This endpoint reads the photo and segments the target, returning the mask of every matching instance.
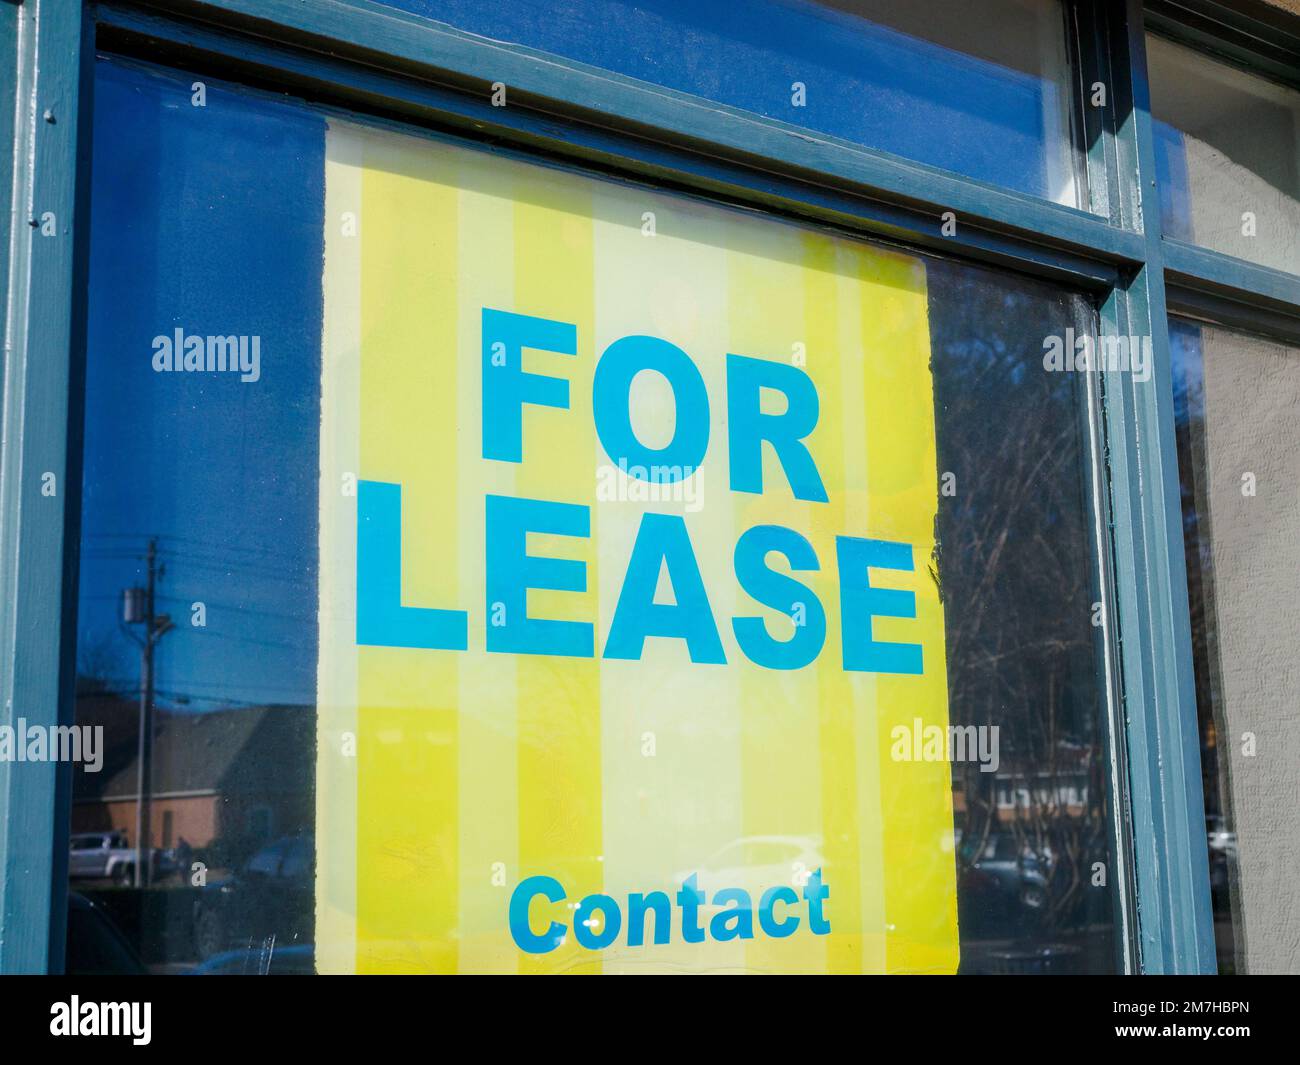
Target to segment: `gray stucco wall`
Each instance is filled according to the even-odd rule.
[[[1203,330],[1207,484],[1198,505],[1204,518],[1208,504],[1217,640],[1217,704],[1220,752],[1229,778],[1223,782],[1237,839],[1238,865],[1239,953],[1245,948],[1244,970],[1255,973],[1300,972],[1300,682],[1300,411],[1300,350],[1213,328]],[[1256,495],[1243,493],[1243,475],[1254,474]],[[1253,757],[1243,753],[1247,732],[1255,736]]]

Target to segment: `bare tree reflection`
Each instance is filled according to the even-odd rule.
[[[997,943],[1067,966],[1110,968],[1113,963],[1112,878],[1101,690],[1096,671],[1092,554],[1085,475],[1089,458],[1080,407],[1083,383],[1074,374],[1046,372],[1042,366],[1043,338],[1090,328],[1091,309],[1054,289],[1027,282],[1015,289],[985,273],[935,262],[930,269],[932,348],[936,386],[940,470],[955,474],[955,494],[940,498],[937,559],[947,626],[950,719],[954,724],[999,727],[1000,767],[991,774],[972,761],[953,766],[963,966],[987,965],[986,949]]]

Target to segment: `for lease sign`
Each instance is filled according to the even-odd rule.
[[[756,216],[434,141],[337,124],[328,134],[320,533],[317,958],[322,971],[953,971],[958,958],[948,765],[890,757],[894,726],[948,726],[943,616],[932,560],[938,482],[924,266],[921,260]]]

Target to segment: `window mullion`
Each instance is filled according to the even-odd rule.
[[[91,57],[89,17],[80,3],[27,3],[10,10],[12,26],[0,25],[0,47],[14,50],[18,75],[12,86],[0,86],[0,103],[16,116],[12,214],[5,212],[4,241],[9,258],[4,313],[4,389],[0,411],[5,440],[0,454],[0,724],[45,729],[72,722],[76,606],[76,545],[81,476],[79,363],[84,354],[84,275],[88,252],[87,214],[89,129],[86,99]],[[53,760],[20,763],[0,758],[0,973],[62,972],[66,910],[71,774],[69,764]]]
[[[1141,963],[1146,972],[1214,972],[1215,964],[1190,625],[1187,597],[1160,218],[1141,2],[1131,0],[1113,11],[1110,38],[1117,126],[1114,179],[1120,190],[1120,210],[1134,210],[1143,234],[1146,262],[1102,307],[1103,332],[1151,343],[1154,370],[1144,382],[1128,371],[1103,372],[1113,514],[1112,526],[1131,816],[1145,836],[1134,849]]]

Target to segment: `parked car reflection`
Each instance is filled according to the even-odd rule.
[[[959,888],[962,904],[962,924],[970,932],[1003,928],[1032,929],[1041,918],[1049,899],[1050,856],[1044,857],[1019,844],[1013,833],[991,834],[980,852],[965,870]]]
[[[120,831],[74,833],[70,838],[69,877],[73,879],[107,879],[121,885],[128,885],[134,882],[137,853],[135,848],[128,846],[126,834]],[[178,866],[173,851],[154,848],[151,852],[152,864],[152,878],[156,881],[177,872]]]
[[[218,962],[215,957],[233,949],[240,952],[269,950],[273,953],[302,946],[302,939],[311,936],[314,908],[314,839],[309,835],[283,837],[257,851],[237,873],[227,879],[209,884],[200,891],[193,910],[193,938],[198,955],[221,971],[228,962]]]

